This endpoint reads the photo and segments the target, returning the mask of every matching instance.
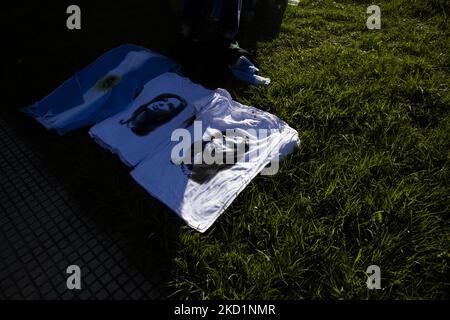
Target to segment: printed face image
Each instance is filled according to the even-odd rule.
[[[169,94],[165,94],[157,97],[148,103],[141,106],[134,112],[130,119],[120,121],[121,124],[126,124],[136,135],[143,136],[147,135],[158,127],[168,122],[186,108],[187,103],[184,99],[176,95]]]
[[[109,75],[104,78],[98,81],[95,87],[99,91],[107,91],[111,89],[121,81],[121,77],[117,75]]]
[[[218,148],[218,142],[214,139],[211,141],[203,142],[202,149],[195,153],[194,148],[194,143],[191,147],[191,160],[190,164],[182,164],[182,169],[184,173],[188,175],[191,180],[201,184],[208,182],[220,172],[228,169],[232,167],[240,161],[242,157],[249,149],[248,141],[245,141],[243,145],[244,149],[240,150],[237,145],[234,145],[231,150],[221,151],[225,149]],[[211,156],[215,157],[217,151],[222,153],[222,163],[206,164],[203,158],[200,164],[195,161],[203,156],[202,155],[205,150],[208,150]],[[231,152],[233,159],[233,164],[227,164],[227,156]],[[223,135],[222,147],[226,145],[226,136]]]

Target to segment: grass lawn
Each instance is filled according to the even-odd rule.
[[[280,34],[275,40],[258,43],[257,57],[261,65],[261,73],[272,78],[273,84],[267,87],[234,90],[233,95],[241,102],[258,107],[279,116],[300,132],[302,143],[300,150],[286,160],[275,177],[257,177],[205,235],[183,227],[179,235],[179,245],[172,258],[170,287],[175,297],[194,299],[378,299],[449,298],[449,212],[450,72],[449,4],[446,0],[378,1],[382,15],[382,30],[368,30],[366,26],[368,1],[353,1],[303,0],[298,7],[288,6]],[[368,290],[366,286],[366,268],[371,265],[379,265],[382,275],[382,290]]]

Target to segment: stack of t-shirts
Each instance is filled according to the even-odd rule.
[[[243,105],[232,100],[228,92],[219,88],[214,93],[195,102],[196,122],[185,129],[190,133],[188,134],[179,133],[180,141],[168,141],[156,152],[151,152],[131,173],[135,180],[151,194],[163,202],[174,211],[191,227],[201,232],[205,232],[250,182],[257,175],[269,165],[275,163],[283,157],[293,152],[300,142],[297,132],[277,117],[261,110]]]
[[[194,119],[195,114],[193,102],[210,95],[214,92],[174,73],[166,73],[152,80],[145,84],[139,96],[123,111],[103,121],[92,127],[89,133],[100,145],[114,153],[118,154],[122,161],[129,166],[135,166],[150,154],[159,155],[159,149],[170,142],[172,133],[175,129],[189,127]]]
[[[170,71],[178,71],[179,66],[168,58],[145,48],[133,45],[123,45],[106,53],[87,67],[77,73],[49,95],[39,102],[23,110],[32,116],[48,129],[54,129],[60,134],[94,124],[121,111],[130,104],[136,96],[138,96],[144,84],[157,76]]]

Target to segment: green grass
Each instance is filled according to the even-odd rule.
[[[424,1],[378,1],[382,11],[382,30],[367,30],[366,25],[368,1],[300,1],[299,7],[288,7],[279,37],[272,41],[258,43],[258,57],[263,75],[270,76],[274,82],[270,86],[233,92],[237,100],[278,115],[299,132],[302,142],[301,148],[286,160],[277,176],[256,178],[206,234],[200,234],[185,227],[181,230],[179,246],[173,258],[171,289],[177,298],[200,299],[419,299],[448,298],[449,286],[448,268],[450,236],[449,219],[450,76],[449,2],[444,0]],[[366,269],[371,264],[379,265],[382,273],[382,290],[369,291],[366,286]]]

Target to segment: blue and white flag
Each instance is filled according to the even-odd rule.
[[[78,72],[49,95],[40,101],[22,110],[28,113],[48,129],[54,129],[61,135],[67,132],[95,124],[124,110],[140,93],[145,83],[154,78],[164,73],[178,71],[179,67],[176,63],[165,57],[148,49],[136,45],[126,44],[118,47],[106,53],[85,68]]]

